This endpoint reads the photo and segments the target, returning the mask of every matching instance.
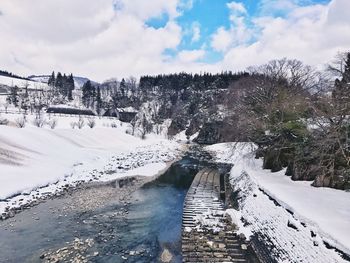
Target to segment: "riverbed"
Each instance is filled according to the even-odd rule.
[[[133,177],[104,184],[83,186],[70,194],[48,200],[39,205],[18,214],[13,218],[0,222],[0,262],[64,262],[74,260],[78,262],[158,262],[162,260],[169,262],[181,262],[181,229],[183,200],[199,167],[206,163],[198,161],[203,157],[195,156],[191,153],[175,163],[165,172],[154,180],[150,181],[141,177]]]

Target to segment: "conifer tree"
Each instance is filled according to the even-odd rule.
[[[74,89],[75,88],[74,83],[74,79],[72,74],[70,74],[68,78],[68,97],[67,95],[68,99],[69,100],[73,100],[72,92]]]
[[[48,85],[52,87],[56,86],[55,85],[55,75],[54,70],[48,80]]]
[[[83,85],[82,90],[82,97],[83,103],[86,107],[90,107],[92,102],[95,95],[95,89],[92,85],[90,81],[88,81]]]
[[[61,94],[63,85],[63,77],[61,73],[59,71],[57,74],[55,85],[56,89],[58,94]]]
[[[101,113],[102,101],[101,96],[100,87],[97,87],[96,98],[96,110],[99,115]]]

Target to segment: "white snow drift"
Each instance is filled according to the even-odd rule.
[[[233,188],[239,192],[239,205],[240,211],[230,210],[230,214],[239,219],[245,219],[245,230],[243,224],[239,224],[241,231],[248,235],[260,232],[269,238],[279,255],[275,255],[281,262],[292,258],[305,262],[343,262],[342,258],[333,250],[326,249],[325,242],[349,254],[350,250],[350,193],[344,191],[327,188],[316,188],[311,186],[311,182],[295,182],[285,175],[285,170],[275,173],[262,169],[262,160],[253,158],[254,145],[250,144],[219,144],[207,147],[208,150],[215,152],[218,161],[234,164],[230,178]],[[311,235],[312,230],[315,236]],[[278,206],[273,200],[277,201]]]
[[[178,143],[150,136],[145,141],[125,133],[129,125],[112,119],[104,118],[100,119],[96,118],[96,127],[92,129],[86,125],[81,129],[72,129],[70,123],[78,121],[78,117],[50,117],[58,120],[57,127],[51,130],[47,125],[42,128],[34,127],[31,123],[36,116],[28,115],[26,128],[15,128],[14,119],[22,117],[18,115],[10,115],[4,116],[10,119],[10,126],[0,126],[0,215],[7,206],[19,206],[34,199],[39,196],[48,192],[53,193],[60,190],[66,184],[73,185],[80,181],[107,181],[126,176],[137,175],[150,176],[165,168],[166,163],[176,158]],[[84,118],[86,124],[88,118]]]

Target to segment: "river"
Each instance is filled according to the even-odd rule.
[[[171,262],[181,262],[181,230],[183,201],[194,177],[200,167],[206,165],[206,161],[199,162],[209,156],[201,156],[197,150],[186,155],[179,161],[173,164],[166,172],[156,179],[136,188],[130,192],[124,190],[136,185],[137,180],[126,180],[81,190],[74,194],[48,200],[41,204],[18,214],[13,218],[0,223],[0,262],[14,263],[21,262],[54,262],[59,259],[63,261],[76,258],[83,261],[96,262],[157,262],[162,254],[172,258]],[[121,199],[120,192],[128,193]]]

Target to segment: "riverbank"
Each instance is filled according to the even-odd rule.
[[[11,127],[0,127],[1,134],[0,139],[0,168],[2,172],[0,176],[0,220],[12,217],[23,209],[27,209],[49,198],[70,192],[82,184],[93,182],[105,182],[114,180],[119,178],[139,175],[146,176],[152,176],[166,167],[166,163],[174,160],[182,154],[182,147],[179,143],[156,137],[149,137],[145,141],[125,133],[125,124],[116,129],[104,127],[106,120],[101,120],[98,126],[93,129],[87,128],[80,130],[75,130],[64,127],[54,130],[30,127],[22,129]],[[4,158],[17,160],[19,164],[14,164],[4,159]]]
[[[56,226],[64,231],[68,227],[74,228],[74,226],[67,225],[67,218],[71,218],[70,221],[76,224],[93,225],[98,225],[97,217],[93,217],[89,221],[79,219],[80,215],[95,212],[111,205],[118,207],[112,214],[105,218],[106,220],[117,217],[121,220],[125,220],[128,213],[128,207],[132,194],[143,185],[152,180],[150,177],[144,177],[136,176],[104,183],[93,183],[83,184],[60,196],[55,196],[36,206],[0,223],[0,230],[2,238],[6,236],[16,240],[20,238],[20,232],[24,229],[31,232],[30,228],[45,232],[45,228],[54,228],[50,222],[57,222]],[[46,246],[45,241],[50,244],[50,239],[40,242],[43,245],[36,248],[41,251],[30,259],[26,258],[24,262],[68,262],[74,260],[73,262],[89,262],[100,253],[92,250],[97,236],[82,238],[78,230],[73,231],[70,240],[61,244],[52,249],[50,245]],[[5,240],[0,240],[1,250],[6,249],[6,253],[9,257],[4,258],[2,253],[0,262],[14,262],[15,254],[18,248],[15,244],[8,246],[1,244]],[[103,231],[99,235],[107,241],[112,237],[107,232]],[[40,229],[42,225],[44,229]]]
[[[312,187],[310,182],[293,182],[290,177],[286,176],[284,171],[273,173],[271,171],[262,169],[262,160],[255,158],[254,145],[247,143],[225,143],[205,147],[216,155],[217,161],[234,164],[230,174],[230,182],[235,198],[235,207],[230,212],[235,216],[239,230],[248,238],[261,244],[269,244],[265,252],[275,257],[279,262],[297,258],[306,262],[349,262],[350,211],[349,207],[350,199],[350,193],[343,191],[327,188],[320,188]]]
[[[191,181],[191,179],[185,179],[188,172],[177,166],[173,167],[175,160],[167,163],[163,170],[155,170],[153,176],[131,176],[108,182],[94,182],[81,184],[76,188],[60,196],[52,198],[18,214],[14,217],[0,222],[0,247],[1,253],[0,262],[55,262],[59,261],[68,262],[72,260],[76,262],[124,262],[136,262],[142,258],[141,262],[150,262],[162,257],[166,259],[172,258],[173,262],[181,262],[180,245],[182,209],[183,201],[187,188],[180,181]],[[182,171],[180,176],[174,176],[175,172]],[[174,177],[180,182],[174,182]]]

